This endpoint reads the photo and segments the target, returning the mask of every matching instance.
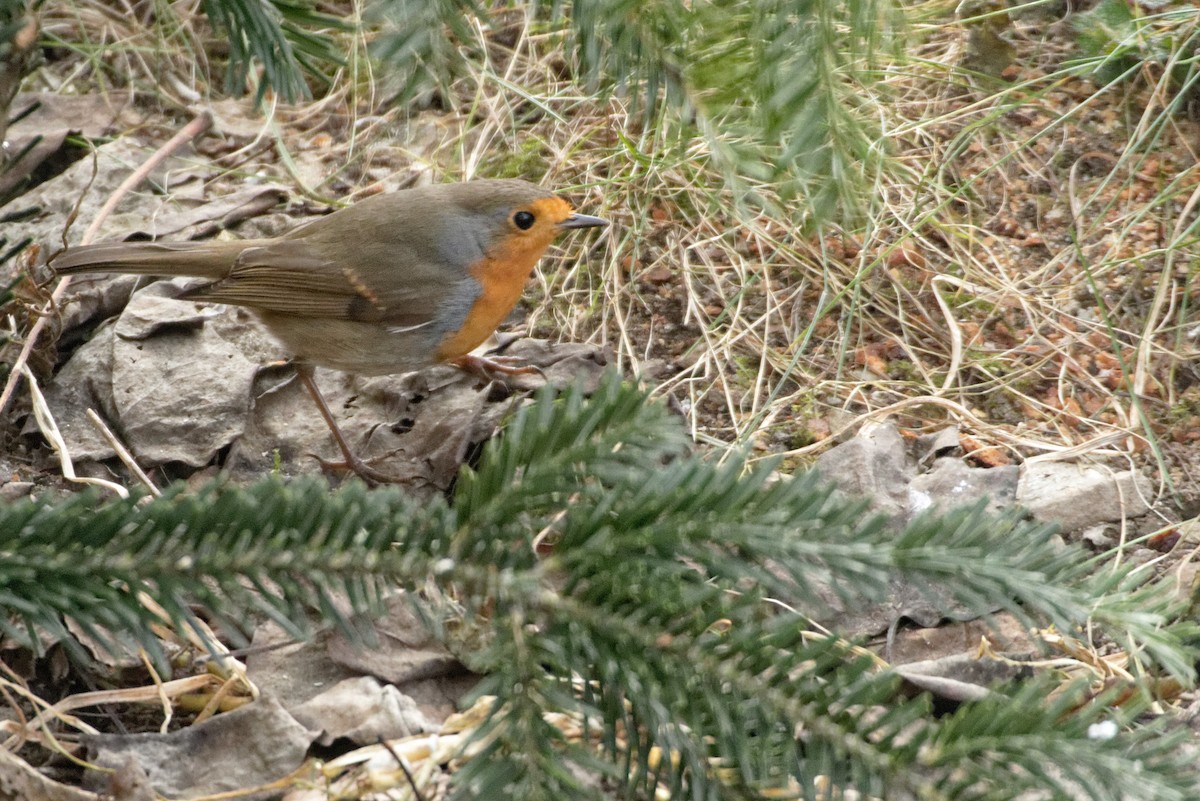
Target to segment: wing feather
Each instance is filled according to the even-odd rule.
[[[313,251],[303,241],[279,240],[266,246],[246,249],[224,279],[189,291],[186,296],[194,300],[224,303],[281,314],[362,322],[377,322],[400,326],[418,326],[434,320],[437,310],[438,288],[436,282],[428,280],[429,270],[413,270],[409,281],[389,281],[396,286],[382,297],[351,268],[340,268],[329,259]]]

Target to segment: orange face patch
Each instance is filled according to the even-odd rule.
[[[535,265],[561,230],[559,225],[573,213],[570,204],[558,197],[537,199],[526,206],[513,209],[508,218],[507,230],[488,250],[487,257],[469,269],[480,285],[481,292],[469,311],[461,328],[442,342],[437,351],[438,360],[448,361],[467,354],[487,339],[514,308]],[[533,222],[525,229],[520,228],[514,218],[520,211],[533,214]]]

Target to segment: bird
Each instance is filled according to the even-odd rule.
[[[298,376],[330,430],[344,461],[321,464],[351,470],[371,484],[391,481],[353,452],[313,377],[316,366],[367,376],[412,372],[443,362],[488,378],[539,371],[470,354],[492,334],[514,308],[535,265],[561,232],[608,225],[605,219],[576,212],[568,201],[551,191],[520,179],[480,179],[405,189],[371,196],[272,238],[225,241],[150,242],[108,242],[67,248],[51,258],[48,265],[58,274],[117,273],[207,279],[207,283],[183,291],[184,299],[240,306],[252,310],[292,356]]]

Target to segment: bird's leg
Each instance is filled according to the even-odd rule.
[[[349,469],[370,484],[397,483],[398,479],[386,475],[369,466],[366,462],[355,454],[346,440],[314,379],[314,369],[311,365],[297,364],[297,375],[315,403],[322,417],[329,428],[343,457],[344,462],[331,462],[314,455],[325,469]]]
[[[522,363],[518,358],[499,356],[489,358],[476,356],[468,354],[453,360],[449,363],[468,373],[490,381],[498,381],[506,384],[506,378],[523,375],[536,375],[544,379],[546,374],[538,367]]]

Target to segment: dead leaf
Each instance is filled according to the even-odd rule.
[[[144,770],[155,792],[162,796],[183,799],[255,788],[286,776],[299,768],[315,736],[291,717],[274,698],[264,697],[258,701],[231,712],[218,715],[203,723],[166,734],[111,734],[81,735],[80,740],[88,749],[89,761],[102,767],[123,768],[131,757]],[[87,773],[86,778],[97,784],[105,774]]]
[[[345,739],[360,745],[436,731],[440,724],[427,719],[418,708],[415,702],[391,685],[385,685],[369,675],[342,681],[301,705],[292,708],[291,713],[299,723],[311,730],[322,732],[316,741],[323,746],[332,745],[336,740]]]
[[[963,434],[960,438],[960,443],[964,453],[964,457],[981,467],[988,468],[998,467],[1012,464],[1012,460],[1006,450],[993,445],[988,445],[967,434]]]
[[[652,285],[659,285],[667,283],[671,281],[675,274],[668,264],[660,262],[658,265],[639,275],[639,280]]]
[[[107,801],[102,795],[59,783],[45,776],[16,755],[6,749],[0,749],[0,797],[14,801]]]

